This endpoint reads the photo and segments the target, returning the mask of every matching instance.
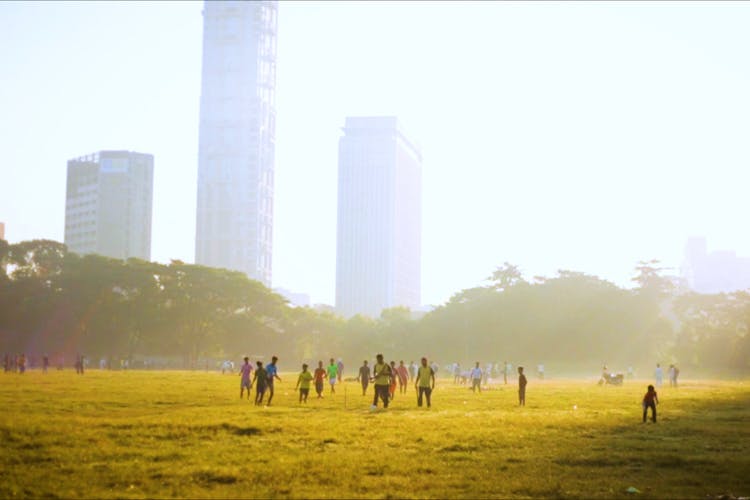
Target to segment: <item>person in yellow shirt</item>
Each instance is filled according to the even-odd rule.
[[[427,408],[431,407],[431,393],[435,386],[435,374],[432,368],[428,365],[428,361],[426,357],[421,358],[421,366],[419,367],[415,381],[415,387],[418,391],[418,398],[417,402],[419,407],[422,407],[423,401],[423,394],[426,398]]]
[[[376,410],[379,397],[383,402],[383,407],[387,409],[389,402],[389,390],[393,374],[390,365],[384,362],[382,353],[376,356],[376,362],[373,368],[373,377],[375,393],[372,408]]]
[[[299,403],[303,402],[307,403],[308,394],[309,396],[310,385],[313,379],[313,375],[308,371],[308,365],[303,363],[302,367],[302,371],[299,376],[295,390],[299,387],[300,394],[299,399]]]

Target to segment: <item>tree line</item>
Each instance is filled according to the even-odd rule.
[[[68,251],[64,244],[49,240],[34,240],[12,244],[0,239],[0,351],[59,354],[71,359],[80,351],[92,358],[111,356],[130,359],[147,356],[179,357],[183,367],[196,367],[205,358],[237,359],[244,354],[276,354],[290,363],[342,357],[354,364],[379,352],[408,362],[425,354],[443,364],[481,362],[545,363],[550,372],[583,373],[598,370],[603,362],[616,369],[634,365],[644,376],[658,362],[680,364],[681,368],[706,374],[741,375],[750,372],[750,292],[742,291],[729,294],[703,295],[687,291],[663,274],[656,261],[640,262],[634,272],[634,288],[623,288],[592,275],[562,269],[553,277],[525,278],[516,266],[506,263],[489,275],[486,285],[463,290],[427,314],[417,317],[404,307],[384,310],[379,318],[356,316],[346,319],[329,312],[290,306],[284,298],[240,272],[175,262],[163,264],[133,259],[123,261],[95,255],[79,255]]]

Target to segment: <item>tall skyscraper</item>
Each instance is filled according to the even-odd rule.
[[[241,271],[270,287],[272,277],[273,196],[274,189],[275,109],[277,3],[270,1],[205,1],[203,14],[204,20],[199,150],[195,260],[198,264]]]
[[[94,253],[120,259],[134,257],[150,261],[153,187],[153,168],[154,160],[152,155],[126,151],[102,151],[90,155],[70,160],[67,165],[66,215],[65,222],[65,243],[71,251],[82,254]]]
[[[415,308],[420,305],[421,279],[421,171],[422,159],[420,150],[402,131],[395,117],[347,117],[339,145],[338,213],[336,287],[336,310],[346,316],[361,314],[376,317],[386,308],[401,306]]]

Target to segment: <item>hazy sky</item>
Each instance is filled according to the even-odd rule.
[[[505,260],[517,264],[528,275],[551,275],[560,268],[584,271],[627,285],[637,259],[656,258],[678,267],[687,236],[707,235],[710,249],[729,248],[750,256],[749,206],[750,168],[750,2],[469,3],[281,2],[279,9],[274,285],[311,294],[315,302],[333,303],[335,280],[337,145],[345,115],[397,115],[423,150],[423,303],[441,303],[460,289],[477,285]],[[0,214],[10,242],[36,238],[63,240],[66,160],[103,149],[126,149],[155,154],[152,259],[165,262],[172,258],[193,262],[194,249],[202,22],[202,2],[109,2],[0,2],[0,143],[2,147]]]

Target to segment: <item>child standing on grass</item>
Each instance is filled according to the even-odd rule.
[[[652,411],[652,419],[653,423],[656,423],[656,404],[658,404],[658,398],[657,394],[653,385],[649,385],[647,389],[648,389],[643,399],[642,405],[643,407],[643,423],[647,422],[647,411],[650,407]]]
[[[263,367],[262,361],[257,361],[257,366],[253,380],[256,386],[256,392],[255,405],[260,406],[263,404],[263,400],[266,389],[266,385],[268,380],[268,376],[266,371]]]
[[[322,395],[324,387],[324,380],[327,376],[326,371],[323,367],[323,362],[319,360],[318,367],[315,371],[314,376],[315,384],[315,388],[319,399],[324,397]]]
[[[313,379],[313,375],[308,371],[308,365],[303,363],[302,367],[302,371],[299,375],[295,391],[298,387],[300,392],[299,401],[300,403],[304,402],[307,403],[307,399],[309,394],[310,384]]]
[[[519,405],[525,406],[525,393],[527,382],[527,380],[523,372],[524,368],[519,366],[518,369],[519,378],[518,376],[519,390]]]
[[[241,391],[240,398],[242,399],[244,394],[245,388],[247,391],[247,398],[250,399],[252,385],[250,375],[253,370],[249,362],[249,357],[244,357],[244,363],[241,367],[239,374],[241,377]]]

